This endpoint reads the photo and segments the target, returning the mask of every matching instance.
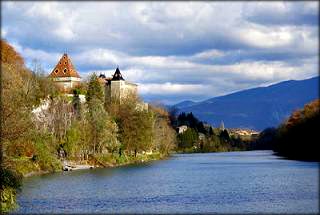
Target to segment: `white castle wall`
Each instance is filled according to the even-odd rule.
[[[80,83],[81,79],[76,77],[61,77],[57,78],[53,78],[53,81],[60,87],[61,87],[66,90],[66,89],[70,89],[76,86]]]
[[[137,93],[137,85],[132,83],[121,80],[116,80],[118,81],[111,81],[111,86],[106,86],[106,96],[110,96],[112,100],[120,100],[120,101],[125,98],[129,95],[136,95]],[[107,91],[112,91],[110,92]]]

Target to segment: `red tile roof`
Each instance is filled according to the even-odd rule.
[[[73,65],[70,59],[67,54],[64,54],[61,58],[58,63],[53,70],[49,76],[49,77],[53,78],[62,77],[75,77],[80,78],[79,74],[78,74]]]

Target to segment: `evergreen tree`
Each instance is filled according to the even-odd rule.
[[[73,107],[73,111],[77,119],[78,117],[78,120],[81,116],[80,115],[81,104],[79,95],[79,91],[78,89],[74,89],[73,92],[73,98],[72,103]]]
[[[194,145],[198,140],[198,133],[192,128],[188,128],[186,131],[178,135],[179,145],[180,148],[190,148],[194,146]]]
[[[90,106],[91,100],[96,99],[97,99],[104,103],[104,95],[102,87],[100,83],[99,82],[98,78],[95,73],[92,75],[91,75],[86,96],[86,100]]]

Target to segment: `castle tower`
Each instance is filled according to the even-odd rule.
[[[116,71],[111,79],[107,80],[106,84],[105,91],[106,100],[110,102],[113,101],[119,101],[121,104],[121,100],[131,95],[137,95],[137,85],[133,83],[131,83],[127,81],[123,78],[121,73],[118,67],[117,67]]]
[[[80,84],[81,78],[78,73],[75,69],[70,59],[66,53],[60,58],[60,59],[58,63],[52,71],[50,75],[49,74],[49,78],[52,78],[54,82],[58,85],[60,89],[66,92],[67,91]]]

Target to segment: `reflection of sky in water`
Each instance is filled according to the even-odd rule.
[[[248,152],[213,153],[209,154],[192,154],[174,155],[168,160],[158,161],[140,165],[133,165],[117,168],[85,170],[59,173],[33,177],[25,179],[23,188],[18,198],[18,202],[20,206],[19,212],[33,213],[38,212],[54,212],[58,213],[75,212],[135,212],[140,213],[147,212],[151,213],[198,212],[243,213],[250,212],[271,213],[318,212],[319,191],[318,178],[319,164],[314,162],[304,162],[285,160],[272,155],[271,151],[253,151]]]

